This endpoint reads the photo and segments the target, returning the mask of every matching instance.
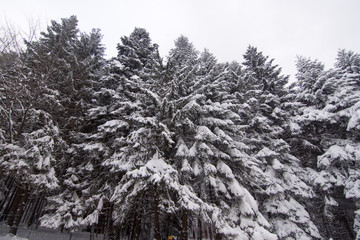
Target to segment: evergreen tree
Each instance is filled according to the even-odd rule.
[[[43,103],[48,99],[47,88],[44,84],[43,79],[38,77],[31,66],[28,63],[27,54],[22,52],[11,62],[1,67],[1,107],[1,117],[0,121],[2,129],[0,151],[1,151],[0,164],[1,179],[4,183],[6,199],[1,203],[2,220],[6,220],[11,227],[9,232],[16,234],[19,223],[23,216],[26,207],[35,202],[38,204],[43,201],[43,197],[58,188],[59,182],[57,171],[57,167],[63,163],[63,153],[65,145],[60,135],[60,133],[53,116],[48,112]],[[32,217],[39,214],[31,211],[37,210],[31,208],[28,212]],[[35,218],[29,217],[29,225]]]
[[[201,54],[185,36],[179,36],[164,66],[156,44],[151,41],[149,33],[145,29],[136,28],[117,45],[118,55],[105,62],[100,30],[95,29],[88,33],[80,33],[75,15],[57,22],[53,21],[37,41],[27,42],[25,51],[3,50],[0,55],[0,220],[10,225],[10,232],[15,234],[21,220],[29,226],[41,220],[42,226],[73,231],[88,230],[93,240],[95,232],[104,234],[104,239],[162,239],[173,234],[183,240],[192,239],[321,239],[325,238],[344,239],[358,238],[360,233],[360,179],[359,168],[360,88],[360,55],[351,51],[339,50],[335,68],[325,71],[323,63],[302,57],[297,58],[297,81],[289,90],[286,86],[288,77],[282,75],[281,69],[254,47],[249,46],[244,55],[245,62],[218,63],[215,56],[205,49]]]
[[[356,203],[358,198],[357,191],[357,169],[356,158],[358,135],[356,130],[358,123],[357,113],[359,98],[358,75],[359,77],[357,54],[340,50],[338,54],[337,68],[328,70],[316,76],[313,92],[313,101],[305,104],[298,104],[298,112],[292,121],[299,127],[299,131],[295,135],[300,143],[298,150],[308,148],[312,149],[312,154],[304,155],[302,160],[314,169],[310,173],[310,178],[317,191],[317,196],[320,207],[316,217],[324,236],[347,239],[354,239],[358,229],[358,207]],[[309,90],[301,86],[297,91],[300,96]],[[315,81],[306,76],[304,81]],[[300,71],[299,76],[304,76]]]
[[[184,36],[180,36],[175,42],[175,48],[171,49],[169,54],[166,71],[166,78],[169,83],[170,88],[166,91],[169,92],[170,98],[176,99],[182,97],[187,96],[193,91],[192,87],[196,84],[195,76],[198,66],[198,53],[191,42],[189,42],[188,38]]]
[[[55,116],[60,128],[64,134],[71,136],[71,132],[79,130],[82,115],[86,112],[88,105],[91,100],[91,89],[98,78],[96,74],[101,69],[103,60],[104,49],[101,45],[101,36],[99,30],[93,30],[90,35],[85,33],[80,36],[77,26],[78,21],[74,15],[69,18],[63,18],[60,23],[52,21],[46,32],[41,33],[42,37],[38,41],[27,44],[27,61],[36,74],[43,80],[52,96],[47,102],[49,111]]]
[[[306,171],[301,169],[298,159],[290,154],[290,146],[285,142],[288,130],[288,115],[283,108],[283,103],[287,94],[284,86],[287,82],[287,77],[280,75],[282,71],[272,64],[273,60],[269,60],[265,57],[253,47],[249,47],[244,56],[244,79],[245,89],[243,101],[244,109],[241,116],[245,119],[245,131],[248,139],[243,139],[248,146],[251,154],[258,161],[257,164],[266,177],[267,181],[265,185],[258,185],[256,191],[263,211],[281,239],[292,237],[296,239],[301,238],[308,239],[321,238],[318,230],[312,221],[306,207],[301,201],[306,198],[310,199],[314,197],[311,186],[305,181]],[[254,181],[251,185],[257,184]],[[279,203],[282,208],[278,207]]]
[[[47,109],[59,127],[59,133],[67,144],[67,150],[61,154],[66,157],[66,162],[57,166],[59,175],[62,181],[59,195],[51,196],[47,209],[48,215],[44,216],[42,224],[46,226],[57,227],[61,226],[70,229],[80,225],[78,215],[82,218],[87,204],[81,194],[87,184],[91,185],[93,181],[87,181],[82,174],[87,174],[90,178],[92,172],[91,165],[88,161],[84,161],[86,151],[82,152],[78,146],[85,139],[86,131],[83,117],[86,111],[92,106],[93,92],[98,86],[99,78],[103,64],[104,49],[101,44],[101,35],[99,30],[94,30],[89,34],[83,33],[78,35],[77,18],[73,16],[67,19],[62,19],[61,24],[53,21],[47,30],[37,42],[28,43],[26,53],[27,63],[36,77],[42,80],[45,87],[45,100],[42,104],[42,109]]]

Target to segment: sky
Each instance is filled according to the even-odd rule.
[[[107,56],[112,57],[117,55],[116,44],[120,42],[120,36],[128,36],[137,27],[145,28],[149,33],[153,42],[159,44],[162,57],[166,58],[169,51],[174,45],[174,41],[181,35],[187,36],[199,52],[206,48],[216,56],[219,62],[234,61],[243,62],[242,57],[249,45],[257,47],[264,55],[274,59],[274,63],[278,64],[283,70],[283,74],[290,75],[293,81],[296,70],[295,63],[297,55],[317,59],[324,63],[326,68],[333,68],[338,49],[345,49],[360,53],[360,0],[130,0],[64,0],[60,1],[40,0],[3,0],[0,6],[0,22],[9,21],[13,24],[27,29],[29,20],[39,20],[44,28],[52,20],[59,21],[74,14],[78,17],[80,30],[88,32],[93,28],[100,28],[102,33]]]

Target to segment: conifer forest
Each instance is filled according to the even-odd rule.
[[[96,234],[102,234],[104,240],[167,240],[169,235],[179,240],[221,240],[331,239],[347,240],[360,239],[360,54],[350,50],[338,49],[336,64],[327,70],[319,60],[298,56],[296,62],[297,72],[293,83],[270,58],[253,46],[249,46],[239,62],[220,63],[209,50],[198,51],[186,36],[180,36],[166,57],[160,56],[158,44],[152,42],[149,32],[142,28],[137,28],[128,36],[121,37],[117,46],[117,57],[105,57],[101,31],[97,28],[88,33],[79,30],[77,17],[71,17],[52,22],[36,39],[26,41],[19,52],[1,43],[0,56],[0,223],[9,226],[9,232],[16,235],[20,225],[35,228],[50,228],[68,232],[87,231],[92,240]]]

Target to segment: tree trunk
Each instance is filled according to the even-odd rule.
[[[202,240],[203,236],[201,235],[203,234],[202,229],[203,231],[202,226],[202,222],[200,218],[198,218],[198,226],[199,230],[198,228],[199,233],[198,236],[198,240]]]
[[[213,240],[212,232],[212,228],[210,225],[208,229],[209,233],[209,236],[210,240]]]
[[[35,200],[34,207],[33,207],[31,212],[30,214],[30,218],[29,218],[27,226],[29,227],[33,224],[34,224],[40,210],[42,203],[43,198],[42,196],[40,197]]]
[[[16,187],[13,194],[12,199],[12,201],[9,201],[7,207],[6,212],[6,216],[4,215],[5,216],[7,220],[7,224],[12,227],[14,220],[17,208],[19,204],[19,202],[21,198],[20,192],[21,190],[20,188]]]
[[[183,209],[182,212],[182,226],[181,235],[180,239],[183,240],[188,240],[188,215],[187,210]]]
[[[130,238],[132,240],[138,240],[140,236],[141,230],[141,217],[142,217],[140,213],[139,214],[138,209],[136,206],[133,210],[133,215],[132,226]]]
[[[9,195],[10,197],[13,193],[13,182],[12,178],[8,177],[7,178],[4,185],[6,186],[6,188],[3,200],[0,203],[0,214],[3,209],[3,208],[5,205],[9,200]],[[0,170],[0,176],[3,176],[3,174]]]
[[[16,199],[17,188],[15,185],[10,191],[8,195],[7,194],[7,199],[4,199],[2,216],[0,218],[0,222],[6,220],[8,218],[8,214],[9,216],[11,210],[12,204]]]
[[[216,233],[215,238],[215,240],[222,240],[222,234],[218,233]]]
[[[90,240],[94,240],[94,232],[95,224],[92,224],[91,226],[90,239]]]
[[[155,185],[154,190],[154,207],[153,205],[154,211],[154,238],[157,240],[161,240],[160,229],[159,209],[159,203],[157,187]]]
[[[19,194],[19,200],[17,201],[15,201],[14,208],[12,208],[16,211],[12,211],[14,214],[12,218],[13,218],[11,222],[10,227],[9,233],[12,234],[16,235],[17,233],[18,227],[22,218],[24,211],[26,202],[28,198],[28,194],[27,190],[22,189],[18,188]]]

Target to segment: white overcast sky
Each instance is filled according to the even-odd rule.
[[[64,0],[60,1],[42,0],[3,0],[0,6],[1,22],[5,19],[17,25],[26,27],[29,19],[39,19],[45,27],[51,20],[57,20],[77,14],[80,30],[88,32],[93,28],[100,28],[104,36],[103,41],[108,56],[116,56],[116,44],[120,41],[120,37],[131,33],[135,27],[142,27],[148,31],[153,42],[159,44],[161,53],[164,58],[174,45],[174,40],[181,35],[186,35],[198,50],[208,49],[217,57],[220,62],[236,60],[242,62],[242,56],[249,45],[255,46],[266,55],[275,59],[275,63],[282,67],[284,74],[291,74],[293,79],[296,72],[295,64],[296,54],[321,60],[328,68],[332,67],[338,50],[343,48],[360,53],[360,0],[101,0]]]

